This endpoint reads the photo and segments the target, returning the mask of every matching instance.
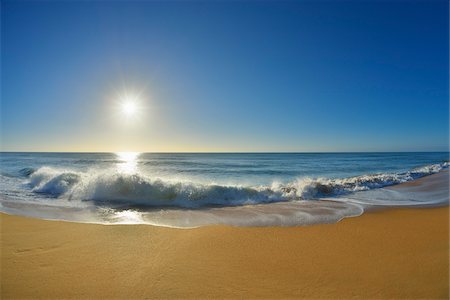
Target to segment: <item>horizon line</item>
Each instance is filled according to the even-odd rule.
[[[131,152],[132,153],[143,153],[166,154],[283,154],[308,153],[312,154],[319,153],[443,153],[445,152],[450,153],[450,150],[438,151],[437,150],[431,151],[416,151],[412,150],[404,151],[147,151],[149,152],[143,151],[4,151],[0,150],[0,153],[67,153],[80,154],[84,153],[89,154],[121,153]]]

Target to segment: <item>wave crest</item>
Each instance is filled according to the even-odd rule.
[[[209,185],[179,182],[167,182],[160,179],[151,179],[141,175],[135,174],[130,175],[126,174],[119,174],[107,175],[103,174],[87,181],[86,185],[75,188],[70,198],[84,199],[99,202],[113,202],[121,204],[160,206],[198,207],[208,205],[237,205],[252,201],[252,203],[271,202],[270,194],[259,191],[253,188],[236,186]]]
[[[171,206],[189,208],[195,208],[205,206],[230,206],[296,200],[307,200],[340,195],[357,191],[362,191],[405,182],[427,175],[439,172],[443,168],[448,168],[448,162],[440,164],[430,165],[399,174],[376,174],[337,179],[319,178],[301,178],[289,183],[274,183],[270,186],[264,186],[250,187],[234,185],[201,184],[186,182],[173,182],[150,178],[141,174],[127,174],[114,171],[110,172],[100,172],[96,171],[84,172],[76,172],[69,170],[59,170],[43,167],[30,174],[29,184],[34,192],[48,194],[54,197],[64,197],[70,200],[78,200],[91,201],[103,204],[112,205],[143,206]]]
[[[64,171],[60,171],[52,169],[47,167],[43,167],[34,172],[30,176],[30,184],[34,192],[41,193],[49,194],[52,196],[57,197],[71,190],[81,179],[81,175],[74,172]]]

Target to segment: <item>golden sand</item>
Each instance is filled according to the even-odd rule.
[[[449,298],[449,250],[448,207],[443,208],[397,209],[368,213],[360,217],[346,219],[336,224],[283,228],[245,228],[216,226],[193,229],[174,229],[141,225],[116,225],[112,226],[49,221],[1,214],[1,295],[1,299],[24,298],[397,298]]]

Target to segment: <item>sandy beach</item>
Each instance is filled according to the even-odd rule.
[[[336,224],[303,227],[253,228],[214,226],[195,229],[174,229],[141,225],[117,225],[111,226],[40,220],[2,214],[1,291],[1,299],[36,298],[429,298],[448,298],[449,294],[449,208],[395,209],[367,213],[360,217],[346,219]]]
[[[449,1],[398,0],[394,1],[277,1],[51,0],[0,0],[1,35],[0,160],[0,300],[31,299],[79,300],[202,299],[450,299],[450,171],[449,104]]]

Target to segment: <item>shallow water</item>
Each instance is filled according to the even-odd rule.
[[[391,206],[432,205],[448,202],[448,184],[441,186],[440,191],[424,193],[416,191],[392,191],[383,187],[414,180],[440,171],[448,167],[448,153],[275,153],[215,154],[95,153],[1,153],[0,209],[5,212],[52,219],[114,224],[119,223],[141,223],[179,227],[193,227],[211,224],[227,224],[243,226],[289,226],[336,222],[345,217],[361,215],[367,207],[375,205]]]

